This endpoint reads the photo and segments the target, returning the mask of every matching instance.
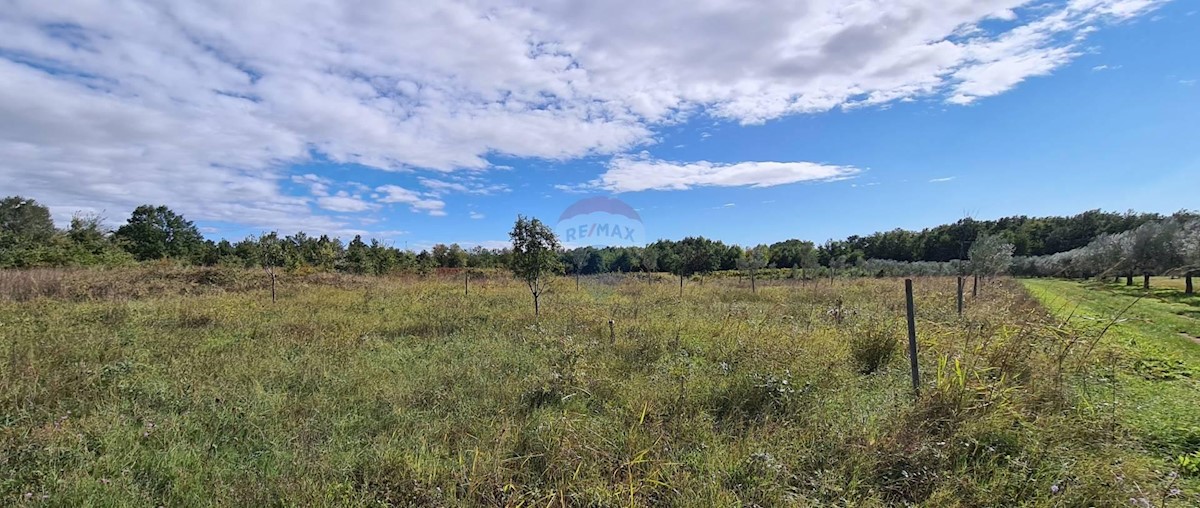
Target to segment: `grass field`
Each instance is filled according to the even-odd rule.
[[[1120,288],[1096,290],[1056,280],[1023,282],[1047,306],[1041,306],[1014,280],[986,283],[961,320],[956,314],[952,279],[918,279],[916,287],[923,381],[919,397],[911,391],[905,351],[903,281],[866,279],[800,284],[764,283],[756,295],[734,280],[690,282],[682,299],[672,283],[558,281],[535,322],[527,288],[503,277],[475,281],[464,296],[462,279],[285,278],[274,305],[254,272],[179,276],[141,273],[75,274],[54,286],[53,296],[0,302],[0,504],[75,506],[321,506],[765,506],[788,505],[1072,506],[1187,505],[1200,499],[1190,476],[1175,477],[1177,457],[1200,449],[1200,422],[1186,410],[1197,402],[1191,373],[1197,348],[1172,327],[1194,327],[1194,321],[1161,322],[1144,299],[1101,339],[1098,329],[1131,298]]]
[[[1185,297],[1173,280],[1156,278],[1149,293],[1143,291],[1140,286],[1128,287],[1123,284],[1080,283],[1057,280],[1029,280],[1023,281],[1035,297],[1044,302],[1057,318],[1082,326],[1098,327],[1111,321],[1111,317],[1121,313],[1123,319],[1112,326],[1096,353],[1098,364],[1109,363],[1109,368],[1096,367],[1090,375],[1079,378],[1079,385],[1092,401],[1108,401],[1122,431],[1145,453],[1159,459],[1163,468],[1180,470],[1189,476],[1200,472],[1200,378],[1200,312],[1200,297]],[[1185,475],[1185,481],[1196,483]]]

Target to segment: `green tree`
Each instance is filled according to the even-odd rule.
[[[31,199],[24,198],[20,196],[9,196],[0,201],[0,238],[4,238],[13,243],[43,244],[50,241],[56,231],[48,208]]]
[[[345,260],[345,269],[351,273],[360,274],[368,273],[373,271],[371,264],[371,258],[368,245],[362,240],[361,235],[356,235],[347,246]]]
[[[742,256],[737,259],[737,267],[749,278],[751,285],[752,293],[756,293],[756,281],[757,271],[769,265],[770,249],[765,245],[758,246],[744,250]]]
[[[974,274],[981,277],[989,277],[1007,273],[1012,265],[1014,246],[999,235],[980,234],[972,244],[968,254],[971,267]]]
[[[287,242],[279,238],[278,233],[270,232],[272,233],[260,235],[256,242],[258,260],[261,266],[268,275],[271,285],[271,298],[273,304],[276,300],[276,289],[277,269],[284,266],[287,262],[286,247]]]
[[[516,277],[526,282],[531,292],[535,309],[535,319],[540,317],[540,296],[547,290],[549,276],[561,268],[558,251],[562,248],[552,229],[536,218],[528,219],[519,215],[510,234],[512,245],[510,268]]]
[[[115,236],[121,241],[124,248],[140,261],[167,258],[172,258],[189,260],[202,249],[203,237],[194,224],[165,206],[142,205],[134,210],[128,222],[116,231]]]
[[[697,274],[707,274],[719,268],[720,258],[726,251],[723,247],[703,237],[688,237],[672,245],[672,252],[668,259],[668,269],[674,274],[680,276],[680,296],[682,297],[685,278]]]

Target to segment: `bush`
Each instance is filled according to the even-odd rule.
[[[849,343],[852,361],[856,369],[863,374],[871,374],[886,366],[893,356],[898,342],[895,327],[891,326],[885,321],[866,318],[852,329]]]

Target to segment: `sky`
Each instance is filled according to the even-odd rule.
[[[165,204],[194,221],[208,237],[236,239],[270,230],[371,238],[416,250],[439,242],[501,247],[518,213],[553,222],[571,203],[593,196],[615,196],[638,211],[648,239],[701,235],[747,246],[797,237],[816,241],[897,228],[919,229],[970,217],[1066,215],[1094,208],[1164,212],[1197,208],[1200,179],[1200,4],[1190,0],[904,0],[900,1],[788,0],[593,0],[268,1],[262,0],[0,0],[0,195],[24,195],[49,206],[60,225],[77,212],[96,213],[119,225],[138,204]]]

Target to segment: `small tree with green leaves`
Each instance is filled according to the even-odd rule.
[[[736,262],[737,268],[745,274],[749,279],[751,285],[752,293],[756,293],[756,281],[757,271],[767,266],[770,258],[769,248],[765,245],[760,245],[756,247],[746,249]]]
[[[640,264],[647,278],[648,284],[651,280],[651,274],[658,270],[658,264],[659,252],[657,248],[648,247],[642,250],[640,258]]]
[[[271,232],[272,233],[260,235],[255,244],[260,265],[268,275],[271,286],[271,297],[272,303],[276,303],[276,288],[277,274],[276,270],[280,267],[284,266],[286,259],[284,247],[284,241],[279,238],[277,233]]]
[[[972,244],[968,253],[969,262],[973,273],[977,277],[993,277],[997,275],[1008,273],[1012,265],[1013,259],[1014,246],[1002,237],[985,233],[979,235]],[[972,294],[977,294],[977,284]]]
[[[680,277],[680,295],[682,299],[684,282],[686,278],[696,274],[706,274],[718,269],[718,261],[717,244],[703,237],[688,237],[676,243],[667,259],[667,266],[672,273]]]
[[[540,296],[547,290],[550,276],[561,269],[558,252],[562,248],[552,229],[536,218],[529,219],[519,215],[510,234],[512,245],[510,268],[516,277],[526,282],[531,292],[535,309],[535,319],[540,318]]]

